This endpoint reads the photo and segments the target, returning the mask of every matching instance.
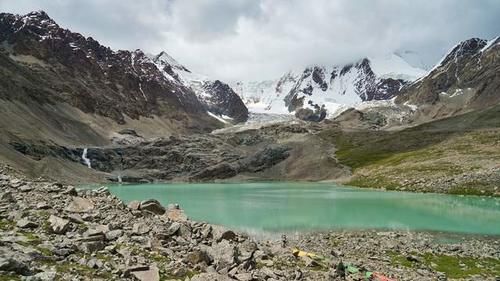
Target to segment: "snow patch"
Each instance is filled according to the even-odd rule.
[[[402,57],[395,54],[389,54],[389,55],[378,57],[369,57],[370,63],[371,68],[376,75],[380,78],[386,78],[401,79],[409,81],[413,81],[425,75],[426,71],[420,68],[414,67],[407,63]]]
[[[209,111],[207,111],[207,114],[216,119],[226,124],[230,124],[230,122],[229,122],[222,117],[215,114]]]
[[[493,39],[488,41],[486,45],[480,50],[481,53],[488,49],[489,48],[493,45],[500,44],[500,36],[498,37],[497,37]]]

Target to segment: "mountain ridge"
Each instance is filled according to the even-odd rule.
[[[156,58],[165,60],[162,66],[156,65],[152,57],[139,50],[132,51],[122,50],[115,51],[93,39],[61,27],[42,10],[22,15],[0,13],[0,32],[2,72],[6,78],[0,85],[0,99],[18,102],[25,108],[33,107],[33,110],[42,110],[48,119],[43,123],[53,127],[57,119],[44,104],[68,104],[76,110],[81,111],[91,119],[99,116],[113,120],[117,126],[137,126],[143,121],[158,128],[145,131],[146,135],[170,134],[180,132],[206,132],[223,126],[223,122],[206,111],[214,107],[222,112],[221,105],[230,108],[229,113],[239,112],[233,122],[241,122],[246,120],[245,107],[234,93],[221,91],[217,88],[213,89],[217,97],[232,95],[237,110],[232,109],[233,104],[229,103],[218,104],[214,102],[209,105],[205,102],[201,101],[190,85],[179,79],[169,79],[178,74],[174,71],[189,71],[164,52],[160,53]],[[81,113],[74,112],[63,118],[70,120]],[[97,128],[104,132],[109,129]],[[38,101],[35,105],[30,101]],[[83,123],[78,126],[88,126]]]
[[[301,119],[318,121],[326,117],[333,117],[346,108],[364,101],[379,100],[385,100],[393,98],[399,91],[404,86],[421,75],[426,74],[424,70],[413,67],[408,64],[399,56],[392,54],[391,55],[379,58],[365,58],[353,63],[339,66],[310,66],[298,72],[287,72],[279,79],[274,81],[250,82],[252,86],[246,87],[243,82],[237,82],[232,84],[235,89],[251,110],[258,112],[267,112],[289,114],[294,114]],[[245,93],[246,89],[254,92]]]

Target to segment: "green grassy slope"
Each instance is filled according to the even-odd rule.
[[[337,129],[326,130],[320,134],[324,139],[334,142],[337,148],[336,156],[340,163],[352,168],[353,174],[350,184],[358,186],[408,190],[474,194],[494,194],[499,192],[500,180],[499,167],[500,161],[500,105],[485,110],[473,112],[428,123],[399,131],[360,131],[348,132]]]

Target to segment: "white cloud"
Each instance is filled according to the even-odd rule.
[[[150,52],[167,51],[179,61],[195,71],[204,73],[220,79],[261,79],[274,78],[291,68],[314,63],[330,64],[343,63],[365,56],[401,50],[416,50],[429,65],[437,61],[442,54],[458,41],[473,37],[491,38],[499,35],[500,17],[500,2],[493,0],[430,0],[416,1],[382,0],[378,1],[366,0],[353,1],[349,0],[175,0],[168,1],[152,0],[135,1],[131,0],[75,0],[71,1],[53,0],[0,0],[0,10],[22,13],[41,8],[63,26],[92,37],[114,48],[131,49],[140,48]]]

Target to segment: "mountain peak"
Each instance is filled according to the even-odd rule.
[[[42,19],[47,19],[52,20],[46,12],[42,10],[37,10],[39,11],[33,11],[25,15],[25,17],[36,17]]]
[[[476,38],[472,38],[467,40],[462,41],[453,47],[452,49],[441,62],[440,65],[446,65],[449,61],[464,57],[465,56],[475,55],[477,53],[484,47],[487,45],[488,41],[484,39]]]
[[[47,24],[55,26],[57,25],[55,21],[44,11],[42,10],[38,10],[40,11],[34,11],[18,17],[23,21],[24,25],[25,25],[46,26]]]
[[[181,70],[187,72],[191,72],[187,68],[178,62],[165,51],[161,51],[160,53],[152,57],[152,59],[155,63],[163,68],[167,66],[168,66],[175,69]]]

